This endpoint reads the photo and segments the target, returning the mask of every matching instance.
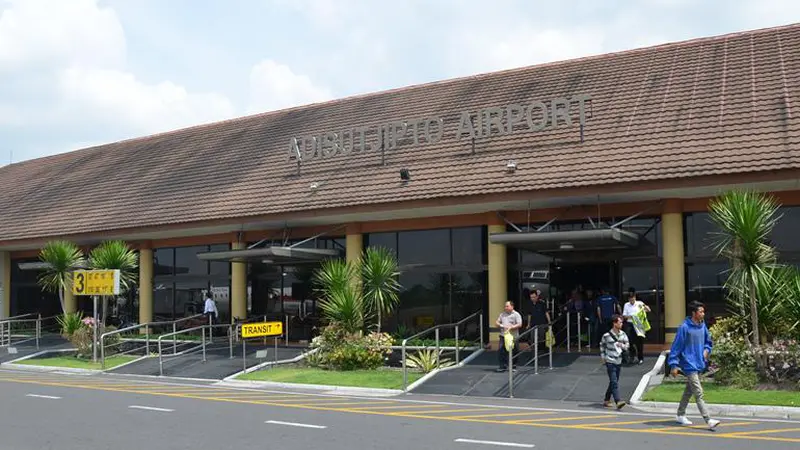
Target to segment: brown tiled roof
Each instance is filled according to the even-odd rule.
[[[0,167],[0,241],[57,235],[412,200],[553,189],[574,186],[605,186],[621,182],[677,179],[701,176],[800,168],[800,25],[790,25],[474,76],[370,94],[184,129]],[[299,176],[294,162],[288,159],[290,137],[441,115],[446,121],[445,137],[439,142],[415,147],[407,145],[385,152],[386,166],[377,151],[303,162]],[[472,141],[453,138],[462,111],[571,96],[591,94],[583,144],[577,126],[476,139],[473,151]],[[409,167],[413,180],[405,186],[399,183],[398,168]],[[514,159],[519,167],[513,176],[504,175],[505,161]],[[310,183],[322,183],[316,193],[309,192]],[[577,121],[577,108],[573,104],[572,117]]]

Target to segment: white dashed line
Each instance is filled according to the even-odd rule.
[[[174,410],[173,409],[169,409],[153,407],[143,406],[132,405],[128,407],[131,409],[136,409],[152,411],[165,412],[174,412]]]
[[[25,396],[30,397],[36,398],[51,399],[61,399],[61,397],[55,396],[44,395],[32,394],[28,394]]]
[[[273,424],[291,426],[307,428],[322,429],[328,428],[326,426],[316,425],[304,424],[300,423],[286,422],[269,420],[269,421],[264,422],[268,424]]]
[[[455,442],[476,444],[489,445],[501,446],[523,448],[532,448],[536,447],[532,444],[526,444],[503,442],[493,441],[477,440],[458,438],[460,439],[455,439]]]

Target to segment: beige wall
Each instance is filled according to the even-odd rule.
[[[3,306],[0,309],[0,318],[5,318],[10,316],[10,296],[11,266],[10,253],[6,252],[0,252],[0,304]]]
[[[243,320],[247,318],[247,262],[231,262],[231,323],[236,319]],[[238,250],[245,249],[247,245],[243,242],[238,241],[231,244],[232,250]]]
[[[149,248],[141,248],[139,256],[139,323],[151,322],[153,319],[153,263],[153,250]]]
[[[489,295],[488,302],[488,322],[490,328],[495,328],[495,321],[503,310],[503,305],[508,299],[507,258],[506,260],[507,250],[505,244],[495,244],[488,242],[488,291]],[[505,232],[507,228],[503,225],[491,224],[488,227],[488,234]],[[496,346],[499,339],[499,332],[489,333],[489,342],[492,346]]]
[[[665,343],[670,344],[675,336],[675,329],[682,323],[686,316],[686,293],[684,251],[683,216],[681,212],[674,211],[662,214],[662,233],[664,280],[665,324]]]

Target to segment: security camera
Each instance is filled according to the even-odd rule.
[[[510,173],[515,171],[517,169],[517,165],[515,161],[511,160],[509,160],[506,165],[506,171]]]

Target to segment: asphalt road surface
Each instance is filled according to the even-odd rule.
[[[0,449],[28,450],[53,449],[65,450],[126,449],[221,449],[244,448],[292,449],[323,448],[327,450],[374,449],[458,449],[525,448],[548,449],[620,448],[673,449],[677,448],[741,450],[757,447],[761,450],[800,448],[800,421],[788,421],[726,418],[715,432],[699,426],[679,427],[673,423],[673,416],[640,413],[632,409],[619,411],[572,403],[414,395],[386,398],[332,394],[328,393],[246,389],[216,386],[212,382],[139,379],[109,375],[76,375],[56,372],[38,373],[0,369]]]

